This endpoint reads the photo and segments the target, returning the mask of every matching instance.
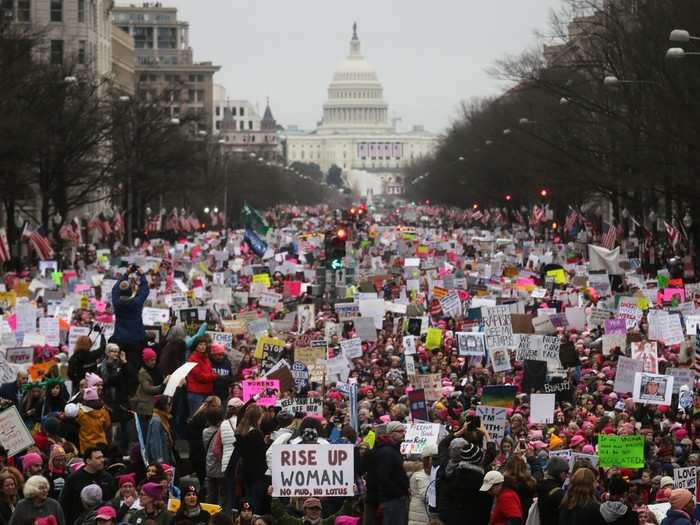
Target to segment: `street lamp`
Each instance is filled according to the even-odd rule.
[[[178,118],[172,118],[170,121],[171,124],[175,125],[179,125],[180,123],[180,119]]]
[[[63,79],[65,83],[70,84],[74,84],[78,82],[78,78],[74,76],[67,76]]]
[[[700,55],[700,52],[687,52],[682,48],[678,47],[674,47],[668,49],[666,53],[666,59],[673,60],[679,60],[685,58],[685,56],[695,56]]]
[[[566,97],[561,97],[559,101],[560,104],[562,105],[566,105],[570,103],[570,100]]]
[[[512,132],[512,130],[510,129],[504,129],[502,133],[504,134],[502,135],[506,135],[506,136],[511,134]]]
[[[700,37],[696,37],[691,35],[687,30],[677,29],[673,29],[675,30],[671,31],[669,39],[671,42],[686,43],[692,40],[700,40]]]
[[[465,157],[461,156],[460,156],[456,159],[460,162],[463,162],[465,159]]]
[[[211,211],[210,210],[209,207],[205,207],[204,209],[204,213],[207,214]]]
[[[609,75],[603,78],[603,83],[605,87],[613,89],[619,87],[623,84],[649,84],[658,85],[658,83],[654,81],[644,80],[622,80],[617,77],[612,75]]]

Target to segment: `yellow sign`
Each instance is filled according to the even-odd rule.
[[[270,276],[266,273],[261,273],[263,274],[259,274],[253,275],[253,282],[256,283],[264,283],[267,288],[270,288],[271,284]]]
[[[264,352],[266,346],[277,346],[283,348],[285,344],[283,340],[267,336],[263,336],[257,340],[256,350],[254,355],[256,359],[262,359]]]
[[[89,309],[89,299],[88,297],[83,295],[80,299],[80,309],[86,310]]]
[[[556,269],[554,270],[549,270],[546,275],[549,276],[554,277],[554,281],[556,285],[566,284],[568,280],[566,273],[563,269]]]
[[[442,340],[442,333],[441,329],[437,328],[428,328],[427,333],[425,347],[430,350],[436,349],[440,348]]]
[[[429,247],[425,245],[421,245],[417,247],[417,254],[422,255],[428,255],[429,253]]]
[[[200,509],[207,511],[211,515],[218,513],[222,510],[221,506],[213,504],[207,503],[200,503]],[[169,498],[168,503],[167,510],[172,513],[176,513],[179,509],[181,505],[181,501],[173,498]]]
[[[13,290],[8,292],[0,292],[0,304],[5,305],[5,308],[10,307],[14,307],[16,303],[16,299],[17,295]]]

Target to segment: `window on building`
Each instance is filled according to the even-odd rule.
[[[85,23],[86,13],[85,8],[86,10],[86,0],[78,0],[78,22],[81,23]]]
[[[149,80],[150,82],[154,82],[158,81],[158,75],[152,74],[149,75]]]
[[[177,49],[177,28],[164,28],[162,27],[158,29],[158,49]]]
[[[256,135],[252,135],[251,138],[251,142],[255,142],[256,137],[254,136]]]
[[[135,48],[140,49],[153,49],[153,27],[134,27],[132,35],[134,39]]]
[[[218,105],[215,110],[215,113],[218,118],[221,114],[221,109]]]
[[[253,121],[251,120],[249,121],[248,122],[248,126],[249,130],[253,130]]]
[[[217,130],[220,130],[221,128],[221,121],[216,121],[215,126]]]
[[[240,107],[240,115],[241,117],[245,116],[244,109],[244,107]]]
[[[204,90],[197,90],[196,93],[196,101],[202,103],[200,102],[204,102]]]
[[[63,40],[51,40],[50,49],[50,63],[56,65],[63,65],[63,56],[64,44]]]
[[[50,0],[50,22],[63,22],[63,0]]]
[[[87,42],[84,40],[79,40],[78,45],[78,63],[81,64],[86,64],[87,60]]]
[[[191,103],[195,102],[196,92],[195,90],[191,89],[189,90],[188,91],[188,102]]]
[[[196,80],[196,75],[189,75],[189,82],[195,82]]]
[[[17,20],[21,22],[31,22],[31,0],[18,0],[17,5]]]
[[[0,3],[0,14],[4,19],[14,20],[15,16],[14,7],[14,0],[2,0]]]
[[[246,129],[245,128],[245,123],[244,121],[240,121],[239,125],[239,129],[242,130]]]
[[[173,112],[174,116],[179,116],[180,114],[180,107],[178,106],[174,106],[173,108]]]
[[[232,116],[236,116],[236,112],[237,108],[236,107],[232,107],[231,110],[232,112]]]

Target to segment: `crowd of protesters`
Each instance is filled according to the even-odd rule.
[[[42,317],[60,318],[60,344],[35,345],[32,363],[14,364],[7,354],[0,396],[4,410],[16,407],[34,442],[13,455],[0,448],[0,525],[205,525],[345,524],[604,525],[689,525],[695,521],[694,489],[677,488],[673,470],[700,464],[700,398],[695,397],[693,333],[687,328],[696,309],[692,286],[666,271],[644,276],[635,261],[634,243],[621,239],[622,256],[612,264],[607,288],[594,287],[587,244],[543,238],[538,232],[509,225],[484,225],[460,210],[424,206],[344,216],[325,207],[272,209],[242,230],[190,233],[174,240],[144,239],[135,250],[114,245],[107,255],[84,258],[55,281],[37,266],[4,275],[0,332],[4,348],[19,347],[18,321],[25,304],[34,306],[37,334]],[[273,364],[256,357],[256,339],[270,333],[286,343],[275,361],[295,362],[295,351],[312,341],[326,340],[328,360],[342,354],[340,342],[360,334],[352,318],[342,320],[334,305],[381,298],[387,305],[372,337],[362,336],[362,355],[347,359],[347,377],[327,373],[277,393],[278,398],[321,398],[323,414],[292,413],[258,403],[259,396],[244,396],[243,381],[263,377]],[[354,444],[354,496],[346,498],[272,498],[270,448],[271,444]],[[549,332],[536,332],[531,324],[523,333],[548,333],[560,339],[561,367],[537,367],[537,362],[518,360],[514,347],[496,372],[490,347],[481,356],[461,351],[458,333],[484,331],[481,308],[506,303],[523,319],[550,318]],[[670,368],[691,370],[692,383],[662,404],[635,403],[631,391],[616,391],[618,359],[630,355],[629,341],[656,341],[653,372],[663,376]],[[439,390],[427,399],[427,421],[441,424],[440,438],[410,456],[400,452],[408,427],[418,419],[409,397],[419,375],[439,374]],[[600,435],[644,436],[643,467],[601,465],[598,456]],[[516,393],[509,403],[502,435],[492,435],[477,414],[485,386],[512,385]],[[619,297],[638,297],[642,317],[627,324],[622,344],[604,345],[604,323],[594,323],[592,311],[607,311],[614,318]],[[571,385],[570,397],[557,398],[551,420],[533,422],[531,395],[553,381]],[[668,344],[649,331],[651,312],[681,313],[684,340]],[[341,280],[327,268],[327,238],[341,227],[349,232]],[[257,275],[267,274],[265,289],[280,298],[271,306],[261,306]],[[144,307],[170,312],[156,326],[144,325]],[[582,310],[585,316],[580,327],[561,321],[568,307]],[[171,376],[187,362],[193,369],[165,395]],[[415,334],[414,371],[407,369],[406,335]],[[458,311],[444,311],[443,291],[459,299]],[[260,319],[269,321],[263,335],[245,328]],[[684,300],[663,297],[667,288],[685,289]],[[311,320],[295,314],[304,305],[314,305]],[[196,318],[182,319],[179,309],[196,309]],[[232,333],[230,343],[222,343],[211,334]],[[356,399],[350,400],[346,384],[357,384]],[[428,331],[439,330],[438,345],[430,343]],[[87,334],[68,338],[74,328],[87,328]]]

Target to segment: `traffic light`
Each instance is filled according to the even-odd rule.
[[[343,260],[346,254],[346,243],[348,236],[347,228],[339,227],[335,232],[326,234],[325,259],[326,257],[326,268],[334,270],[338,270],[343,268]]]

